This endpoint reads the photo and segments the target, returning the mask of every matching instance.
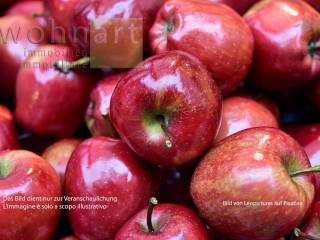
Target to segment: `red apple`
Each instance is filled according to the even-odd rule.
[[[6,16],[0,18],[0,29],[5,38],[0,38],[0,65],[3,70],[1,72],[0,91],[0,95],[4,97],[11,98],[14,96],[14,93],[18,71],[21,65],[27,58],[30,53],[34,50],[41,44],[46,42],[45,30],[44,32],[38,22],[30,17],[20,15],[18,16]]]
[[[6,16],[10,16],[23,15],[34,18],[38,21],[40,26],[46,31],[49,31],[45,28],[47,28],[47,23],[44,16],[40,15],[45,13],[44,4],[42,0],[31,0],[29,1],[22,1],[18,2],[9,8],[5,13]]]
[[[152,177],[151,172],[141,164],[136,156],[122,141],[104,137],[95,137],[85,141],[78,146],[72,156],[67,167],[65,185],[66,195],[71,198],[68,202],[70,208],[69,215],[69,219],[76,236],[81,239],[112,239],[122,225],[140,209],[147,205],[149,199],[155,192],[155,182]],[[81,202],[78,197],[84,197]],[[97,206],[91,209],[90,206]],[[89,197],[94,199],[85,199]]]
[[[61,189],[58,176],[48,162],[31,152],[15,150],[16,151],[5,151],[0,153],[0,217],[0,223],[1,227],[0,232],[0,239],[4,239],[19,240],[23,239],[42,240],[52,239],[60,214],[60,205]]]
[[[95,82],[93,77],[80,70],[66,69],[62,69],[57,66],[61,62],[64,68],[72,64],[77,59],[74,51],[70,47],[59,45],[46,45],[37,49],[34,55],[29,57],[20,70],[18,75],[16,93],[16,117],[19,124],[25,128],[31,130],[35,133],[41,135],[51,135],[59,137],[67,137],[72,136],[82,123],[85,109],[89,101],[90,92]]]
[[[310,163],[307,156],[301,146],[291,137],[278,129],[261,127],[248,129],[235,134],[218,143],[215,147],[211,149],[197,167],[191,183],[191,194],[195,203],[201,214],[212,228],[234,240],[250,239],[259,240],[276,239],[286,235],[300,224],[313,202],[315,191],[313,174],[302,174],[309,171]]]
[[[316,202],[313,207],[311,213],[308,218],[306,222],[303,225],[301,229],[296,229],[295,231],[295,235],[298,237],[293,239],[301,240],[308,240],[306,239],[316,240],[320,238],[320,231],[319,227],[320,223],[320,202]]]
[[[93,90],[91,94],[91,101],[87,109],[86,116],[86,120],[87,126],[93,136],[108,136],[114,138],[118,138],[118,134],[114,128],[110,118],[110,105],[111,97],[116,86],[119,81],[124,75],[124,73],[118,73],[120,74],[115,74],[108,76],[104,79],[99,82]]]
[[[157,199],[152,198],[148,209],[144,209],[139,212],[126,223],[122,227],[115,237],[115,240],[166,240],[170,239],[189,240],[209,240],[208,234],[205,227],[198,216],[192,211],[184,206],[173,204],[162,204],[155,206],[152,204],[157,204]]]
[[[68,0],[66,7],[61,10],[69,13],[66,21],[64,20],[65,16],[60,13],[59,5],[60,6],[66,5],[63,0],[54,0],[53,3],[49,3],[53,17],[57,23],[62,22],[62,26],[66,26],[69,38],[71,38],[71,42],[76,49],[88,52],[90,47],[89,35],[92,22],[97,21],[101,22],[101,21],[105,22],[109,19],[119,18],[126,19],[132,19],[143,18],[143,28],[145,39],[145,43],[147,43],[148,33],[151,26],[152,25],[157,12],[164,0],[132,0],[128,1],[114,0],[101,0],[91,1],[79,0],[73,1]],[[85,29],[88,31],[76,31],[79,29]]]
[[[220,128],[217,137],[215,141],[217,142],[235,133],[245,129],[256,127],[273,127],[277,128],[279,127],[277,118],[273,114],[272,112],[268,110],[265,106],[254,100],[249,98],[238,96],[233,96],[228,98],[223,101],[222,115],[222,119]]]
[[[179,50],[187,52],[197,57],[207,68],[224,94],[234,91],[247,74],[252,61],[253,51],[253,37],[248,26],[241,17],[228,7],[222,4],[216,4],[192,1],[174,1],[167,1],[158,12],[156,21],[150,31],[150,37],[151,47],[154,53],[158,54],[170,50]]]
[[[66,168],[69,160],[72,154],[75,149],[81,142],[79,139],[63,139],[53,144],[46,149],[42,155],[42,157],[50,163],[59,175],[62,185],[64,184],[65,174]]]
[[[0,151],[11,149],[15,149],[18,148],[18,142],[16,132],[14,125],[14,122],[13,117],[9,109],[2,105],[0,105]]]
[[[312,86],[310,90],[311,90],[311,100],[314,106],[319,113],[320,111],[320,79],[318,79]]]
[[[291,134],[304,148],[309,158],[311,165],[311,166],[315,166],[320,165],[320,123],[316,124],[313,124],[300,127]],[[315,174],[316,178],[316,200],[320,202],[320,174],[318,173],[319,174]]]
[[[320,63],[319,38],[320,30],[318,27],[320,24],[320,14],[303,1],[297,0],[281,0],[273,1],[265,0],[258,3],[245,14],[245,19],[249,25],[255,38],[255,47],[253,64],[250,78],[255,85],[262,89],[270,91],[281,91],[296,88],[309,82],[314,80],[320,73]]]
[[[47,20],[49,29],[50,29],[51,42],[57,42],[62,44],[69,43],[69,28],[72,22],[76,12],[78,11],[77,4],[80,0],[44,0],[45,10],[48,14]]]
[[[128,73],[121,79],[114,92],[111,101],[111,119],[117,131],[127,144],[140,156],[146,160],[157,164],[170,166],[183,164],[194,160],[206,150],[212,143],[218,129],[220,120],[221,100],[220,92],[216,85],[203,65],[196,59],[190,55],[179,51],[172,51],[149,58]]]

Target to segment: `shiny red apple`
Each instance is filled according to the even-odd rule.
[[[139,212],[126,223],[122,227],[115,237],[115,240],[167,240],[171,239],[188,240],[209,240],[208,234],[204,224],[203,224],[198,216],[191,210],[183,206],[175,204],[160,204],[154,207],[150,205],[148,209],[144,209]],[[150,204],[157,203],[155,198],[150,200],[155,202]]]
[[[63,69],[62,66],[69,67],[78,59],[72,48],[61,45],[46,45],[37,49],[35,54],[29,57],[25,64],[21,68],[18,75],[16,93],[16,117],[19,124],[23,127],[31,130],[35,133],[41,135],[51,135],[59,137],[71,137],[83,122],[84,118],[85,109],[89,101],[89,96],[92,88],[95,82],[94,75],[89,75],[80,69]],[[59,63],[63,65],[58,68]]]
[[[155,192],[156,185],[151,173],[140,161],[137,157],[122,141],[104,137],[95,137],[85,141],[78,146],[72,156],[67,167],[65,185],[66,195],[71,198],[67,202],[71,210],[69,212],[69,219],[76,236],[81,239],[112,239],[123,224],[138,211],[148,204],[148,200]],[[88,199],[85,197],[92,197]]]
[[[66,5],[63,0],[53,0],[49,5],[54,18],[58,23],[60,22],[67,29],[69,38],[72,44],[76,49],[88,52],[90,47],[90,39],[89,35],[91,26],[95,26],[91,24],[95,22],[97,23],[106,22],[111,19],[117,18],[126,19],[133,19],[142,18],[143,22],[143,26],[145,45],[148,46],[147,41],[149,30],[153,22],[157,12],[164,0],[132,0],[128,1],[112,0],[99,0],[93,1],[79,0],[73,1],[68,0]],[[64,19],[65,15],[60,14],[59,6],[62,6],[62,10],[68,13],[66,22]],[[82,29],[82,31],[78,30],[76,29]]]
[[[316,124],[312,124],[298,127],[291,135],[303,146],[309,158],[311,165],[314,166],[320,165],[320,123]],[[316,175],[315,173],[316,179],[316,200],[320,202],[320,175],[318,172]]]
[[[240,83],[246,76],[252,61],[253,51],[253,37],[249,28],[245,22],[238,14],[228,7],[222,4],[216,4],[193,1],[173,1],[166,1],[158,13],[156,21],[150,31],[150,42],[153,52],[157,54],[172,50],[179,50],[187,52],[198,58],[207,68],[223,93],[229,93],[235,90]]]
[[[72,154],[75,149],[81,142],[81,140],[77,139],[63,139],[53,144],[47,148],[45,150],[42,155],[42,157],[50,163],[59,175],[62,186],[64,183],[66,167]]]
[[[235,133],[245,129],[256,127],[273,127],[277,128],[279,127],[277,119],[272,112],[263,105],[256,101],[250,98],[239,96],[231,96],[233,97],[226,98],[223,102],[222,115],[222,119],[220,128],[217,136],[215,140],[217,142]]]
[[[0,239],[4,239],[19,240],[23,239],[44,240],[52,239],[60,214],[61,188],[58,176],[49,163],[37,155],[27,151],[13,150],[15,151],[5,151],[0,153],[0,223],[1,227],[0,232]]]
[[[295,235],[298,237],[293,239],[297,240],[305,240],[310,239],[312,240],[317,239],[315,240],[320,239],[320,231],[319,227],[320,223],[320,202],[316,202],[313,207],[309,216],[305,223],[303,224],[301,228],[295,230]]]
[[[19,144],[18,143],[14,122],[13,116],[11,113],[9,109],[2,105],[0,105],[0,151],[11,149],[17,149]]]
[[[233,240],[252,239],[258,240],[275,239],[285,236],[301,223],[309,209],[314,199],[315,190],[313,173],[305,174],[310,167],[310,162],[302,147],[291,137],[278,129],[261,127],[244,130],[229,137],[219,143],[207,153],[196,169],[191,184],[191,194],[195,203],[201,214],[214,229]]]
[[[219,126],[221,105],[221,97],[220,92],[211,76],[202,64],[191,55],[178,51],[174,51],[154,56],[146,60],[130,71],[121,79],[114,92],[111,101],[111,119],[117,131],[125,142],[142,158],[156,164],[172,166],[179,165],[195,160],[200,155],[212,144]]]
[[[18,16],[5,16],[0,18],[0,28],[4,38],[0,38],[0,65],[2,68],[1,74],[0,89],[0,93],[2,97],[11,98],[15,95],[14,94],[17,76],[19,69],[22,64],[35,49],[41,44],[46,43],[46,33],[42,29],[38,22],[30,17],[20,15]]]
[[[320,24],[320,14],[306,3],[298,0],[281,0],[273,1],[265,0],[258,3],[245,14],[245,19],[249,25],[255,38],[255,47],[253,64],[251,70],[251,81],[259,88],[270,91],[282,91],[296,88],[314,80],[320,73],[320,55],[319,38],[320,30],[318,27]]]
[[[90,131],[93,136],[107,136],[115,138],[118,138],[118,134],[114,128],[110,118],[110,104],[111,98],[115,88],[119,81],[124,75],[124,73],[118,73],[120,74],[115,74],[108,76],[104,79],[99,82],[93,90],[91,94],[91,100],[86,112],[86,124]]]

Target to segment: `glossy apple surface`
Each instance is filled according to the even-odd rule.
[[[105,199],[100,201],[68,201],[69,206],[81,204],[85,206],[93,205],[106,206],[102,209],[85,209],[78,207],[69,211],[69,219],[76,236],[81,239],[112,239],[123,224],[138,211],[148,204],[148,200],[155,192],[155,184],[150,172],[139,161],[137,157],[122,141],[104,137],[94,137],[83,142],[77,147],[70,160],[67,168],[65,186],[67,196],[72,197],[83,197],[87,196],[96,197],[105,197]]]
[[[36,20],[26,16],[18,15],[20,16],[6,16],[0,18],[0,27],[1,31],[7,37],[0,40],[0,66],[4,69],[1,73],[0,90],[1,97],[12,98],[14,95],[17,75],[21,64],[26,60],[29,55],[31,51],[35,50],[39,45],[46,42],[46,37],[44,32],[39,31],[40,25]]]
[[[0,222],[1,226],[0,233],[0,239],[8,239],[17,240],[26,239],[43,240],[52,239],[59,218],[60,212],[59,207],[60,203],[56,198],[61,197],[61,189],[58,176],[48,162],[31,152],[15,150],[13,151],[5,151],[0,153],[0,198],[1,202],[0,215],[1,215]],[[20,208],[33,206],[35,209],[31,209],[25,210]],[[37,200],[28,198],[43,198]],[[12,206],[17,206],[12,210]],[[40,209],[36,209],[38,205]]]
[[[309,158],[311,165],[314,166],[320,165],[320,123],[316,124],[314,124],[303,126],[298,127],[291,135],[303,146]],[[320,202],[320,175],[318,172],[316,175],[315,173],[316,179],[316,200]]]
[[[148,232],[148,227],[146,223],[147,215],[147,209],[143,209],[133,217],[125,224],[123,226],[117,234],[114,240],[165,240],[169,239],[192,240],[209,240],[208,234],[205,227],[198,216],[194,212],[187,208],[180,205],[172,204],[161,204],[154,207],[151,220],[154,227],[154,232]]]
[[[23,127],[31,130],[35,133],[41,135],[50,135],[60,137],[71,137],[83,122],[85,110],[89,102],[89,96],[95,81],[94,77],[87,74],[83,71],[79,70],[71,70],[65,73],[54,67],[54,62],[62,60],[69,63],[77,60],[76,56],[70,47],[59,45],[46,45],[37,49],[35,55],[30,57],[25,64],[27,66],[21,68],[18,75],[16,93],[16,117],[19,124]]]
[[[217,136],[215,141],[217,142],[235,133],[245,129],[256,127],[273,127],[277,128],[279,127],[277,119],[272,112],[268,110],[265,106],[254,100],[246,97],[238,96],[234,96],[227,98],[223,101],[222,116],[221,125]]]
[[[313,174],[289,175],[297,171],[311,167],[307,156],[301,146],[291,137],[278,129],[261,127],[248,129],[235,134],[218,143],[215,147],[211,149],[197,167],[191,183],[191,194],[195,203],[201,214],[212,227],[224,235],[234,240],[249,239],[261,240],[270,239],[276,239],[286,235],[299,225],[313,202],[315,191]]]
[[[219,126],[221,105],[221,97],[220,92],[210,75],[201,63],[190,55],[179,51],[173,51],[154,56],[146,60],[129,72],[121,79],[114,92],[111,101],[111,119],[117,131],[127,144],[141,157],[156,164],[174,166],[193,161],[207,149],[213,141]]]
[[[207,68],[223,93],[228,93],[234,91],[247,74],[252,61],[253,51],[253,37],[248,26],[245,22],[238,14],[228,7],[222,4],[216,4],[192,1],[180,1],[172,0],[165,3],[159,11],[155,22],[150,31],[150,42],[153,53],[157,54],[172,50],[179,50],[187,52],[198,58]]]
[[[95,87],[91,93],[91,100],[86,112],[86,120],[87,126],[93,136],[108,136],[113,138],[117,138],[119,137],[117,133],[112,124],[110,116],[110,103],[112,95],[116,86],[121,78],[125,74],[121,73],[120,74],[116,74],[109,76],[102,80],[98,82],[98,83]]]
[[[50,146],[43,152],[42,157],[50,163],[59,175],[62,186],[64,183],[66,167],[72,154],[75,149],[81,142],[81,140],[77,139],[64,139],[55,143]]]
[[[14,124],[13,116],[10,111],[9,109],[2,105],[0,105],[0,151],[11,149],[17,149],[19,144],[18,143],[16,132]]]
[[[318,27],[320,24],[320,14],[303,1],[280,0],[274,1],[265,0],[258,3],[245,14],[245,19],[249,25],[255,38],[255,47],[253,64],[251,70],[251,81],[259,88],[270,91],[282,91],[296,88],[314,80],[320,74],[319,39],[320,30]]]
[[[316,202],[314,205],[308,218],[301,228],[299,228],[304,234],[308,234],[310,236],[315,238],[312,239],[319,239],[320,233],[320,228],[319,230],[320,222],[320,202]],[[307,238],[293,238],[296,240],[304,240]]]
[[[90,31],[74,31],[74,29],[90,29],[92,22],[105,22],[110,19],[117,18],[127,19],[142,18],[143,20],[143,26],[145,45],[148,46],[148,33],[158,10],[163,2],[163,0],[132,0],[128,1],[112,0],[106,0],[88,1],[82,0],[75,2],[77,3],[70,7],[75,9],[72,16],[71,13],[72,20],[67,28],[71,33],[72,38],[71,42],[76,49],[88,51],[90,46],[89,35]],[[63,4],[63,0],[56,0],[53,2]],[[59,9],[55,7],[57,13],[59,16]]]

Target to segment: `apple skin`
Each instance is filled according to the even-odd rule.
[[[60,238],[60,240],[80,240],[74,236],[68,236],[66,237]]]
[[[90,29],[91,22],[97,19],[101,19],[105,21],[109,18],[109,19],[118,18],[128,19],[133,18],[143,18],[143,28],[144,42],[147,43],[149,29],[150,29],[152,25],[157,12],[164,0],[134,0],[130,1],[112,0],[97,0],[95,1],[77,0],[77,4],[72,7],[76,9],[73,14],[73,20],[68,28],[69,36],[73,36],[69,33],[73,29],[77,29],[81,28]],[[85,39],[90,39],[84,31],[78,31],[75,37],[70,39],[73,46],[78,50],[88,52],[90,48],[90,42]],[[62,2],[62,0],[54,0],[57,1]]]
[[[320,165],[320,123],[316,124],[314,124],[303,126],[298,127],[291,135],[303,146],[309,158],[311,165],[311,166],[315,166]],[[315,199],[316,201],[320,201],[320,173],[315,173],[317,174],[314,174],[316,178],[316,195]]]
[[[17,75],[21,64],[27,59],[28,55],[28,51],[31,51],[35,49],[41,44],[46,43],[47,39],[45,34],[43,31],[43,36],[39,31],[40,25],[36,20],[26,16],[21,15],[17,16],[5,16],[0,18],[0,28],[3,33],[9,33],[10,30],[15,38],[14,40],[10,33],[6,43],[1,40],[0,43],[0,66],[6,70],[1,72],[0,91],[0,95],[5,98],[12,99],[14,96]]]
[[[311,167],[306,154],[300,145],[291,137],[278,129],[261,127],[244,130],[229,137],[219,143],[207,153],[196,169],[191,184],[191,194],[198,209],[209,225],[222,234],[234,240],[250,239],[261,240],[271,240],[280,238],[286,235],[303,220],[313,201],[315,192],[314,179],[313,174],[290,177],[288,173]],[[301,203],[301,205],[288,206],[285,202],[281,205],[265,206],[224,205],[222,201],[240,202],[244,201],[251,202],[270,202],[275,203],[279,201],[296,202]]]
[[[165,3],[158,12],[156,20],[150,31],[150,42],[153,53],[157,54],[172,50],[179,50],[187,52],[195,56],[207,67],[213,78],[217,83],[223,94],[229,93],[235,90],[240,83],[247,75],[252,61],[254,42],[253,36],[249,28],[243,19],[234,11],[226,5],[192,1],[180,1],[172,0]]]
[[[221,109],[221,95],[218,88],[203,65],[191,55],[178,51],[173,51],[157,55],[146,60],[130,71],[121,79],[114,92],[111,101],[111,119],[117,131],[123,140],[142,158],[155,164],[170,166],[180,165],[194,160],[206,150],[213,142],[219,126]]]
[[[13,116],[9,109],[2,105],[0,105],[0,152],[4,150],[12,149],[16,149],[20,146],[19,145],[14,124]]]
[[[69,39],[69,28],[73,20],[73,16],[74,16],[77,9],[76,7],[79,0],[44,0],[45,12],[47,12],[49,16],[46,19],[48,23],[50,31],[51,42],[55,42],[63,44],[70,44]]]
[[[40,56],[44,54],[36,54],[30,57],[25,64],[31,64],[32,67],[22,67],[18,73],[16,93],[16,118],[19,124],[24,128],[29,129],[39,135],[50,135],[63,138],[72,136],[82,123],[85,110],[89,102],[90,93],[95,83],[95,78],[80,70],[65,73],[61,72],[53,66],[54,62],[61,60],[72,62],[76,60],[76,55],[71,47],[60,45],[45,45],[37,49],[39,53],[44,52],[46,56]],[[34,64],[40,63],[40,67]],[[52,52],[53,56],[48,56]]]
[[[1,226],[0,233],[0,239],[25,240],[29,239],[40,240],[45,240],[52,239],[60,214],[59,206],[61,202],[53,200],[56,197],[61,197],[61,188],[58,176],[49,163],[37,155],[27,151],[21,150],[14,150],[12,151],[5,151],[0,153],[0,168],[2,174],[0,178],[0,195],[1,205],[0,216],[1,214],[0,222]],[[25,210],[21,209],[7,209],[5,204],[12,205],[38,205],[42,208],[49,204],[54,209],[31,209],[27,210],[27,216]],[[42,197],[53,198],[47,201],[39,201],[15,200],[16,197],[24,197],[27,199],[29,197]]]
[[[314,80],[320,73],[320,60],[317,49],[311,50],[313,44],[316,45],[318,40],[316,36],[320,35],[320,14],[303,1],[297,0],[283,0],[273,1],[265,0],[260,2],[250,9],[245,15],[245,19],[249,25],[255,38],[255,47],[253,64],[251,69],[250,78],[254,85],[266,91],[284,91],[296,88]]]
[[[147,210],[146,208],[142,210],[133,217],[125,224],[122,227],[115,237],[115,240],[166,240],[170,239],[191,240],[197,239],[198,240],[209,240],[208,234],[204,224],[203,224],[198,216],[191,210],[183,206],[174,204],[160,204],[154,207],[152,217],[152,221],[155,231],[153,232],[148,232],[148,228],[146,223],[147,215]]]
[[[124,75],[124,73],[119,73],[108,76],[102,80],[98,82],[98,83],[95,87],[91,93],[91,100],[86,112],[86,120],[87,126],[93,136],[106,136],[114,138],[119,138],[117,133],[113,126],[112,122],[110,118],[110,103],[112,95],[116,86],[120,80]]]
[[[317,10],[320,11],[320,1],[318,0],[304,0],[307,2]]]
[[[227,5],[236,11],[241,15],[245,13],[252,5],[259,1],[260,0],[243,0],[239,1],[237,0],[196,0],[198,1],[216,3],[221,3]],[[315,0],[317,1],[319,0]]]
[[[37,0],[32,0],[28,1],[22,1],[18,2],[10,7],[5,13],[5,16],[9,16],[24,15],[35,19],[39,24],[45,31],[48,31],[47,27],[47,22],[45,18],[43,17],[34,17],[33,18],[33,14],[42,14],[45,12],[44,5],[43,1]]]
[[[302,232],[311,236],[320,238],[319,237],[320,235],[319,224],[320,226],[320,202],[315,202],[315,204],[314,204],[311,212],[306,221],[302,226],[303,227],[299,228]],[[295,240],[305,240],[307,239],[303,238],[296,237]]]
[[[60,178],[61,184],[64,185],[65,173],[67,165],[72,154],[75,149],[81,142],[81,140],[77,139],[63,139],[53,144],[46,149],[42,155],[42,157],[46,160],[51,164],[58,174]]]
[[[67,167],[65,185],[66,195],[72,197],[90,196],[111,197],[116,197],[118,202],[106,201],[93,202],[85,201],[73,201],[68,204],[95,204],[106,205],[108,209],[89,210],[77,208],[69,211],[69,220],[77,237],[81,239],[112,239],[122,225],[138,211],[148,204],[148,199],[156,193],[157,189],[157,182],[153,179],[151,171],[140,163],[138,158],[121,140],[117,140],[105,137],[94,137],[85,141],[78,146],[72,156]]]
[[[256,127],[271,127],[278,128],[279,126],[277,119],[272,112],[263,105],[256,101],[252,99],[246,97],[238,96],[231,96],[233,97],[226,98],[223,102],[222,115],[222,119],[220,128],[217,136],[215,140],[217,142],[235,133],[245,129]]]

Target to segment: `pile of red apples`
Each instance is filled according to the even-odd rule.
[[[320,240],[320,0],[64,0],[0,0],[0,240],[284,240]],[[84,33],[71,36],[73,27],[89,28],[94,20],[143,19],[143,61],[131,69],[103,68],[90,68],[90,43]],[[61,32],[55,32],[49,22],[54,22]],[[29,52],[54,53],[38,55]]]

